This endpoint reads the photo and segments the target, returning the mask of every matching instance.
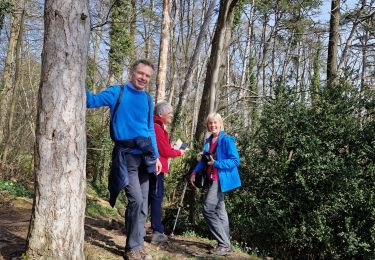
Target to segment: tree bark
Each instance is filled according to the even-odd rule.
[[[26,0],[22,0],[18,1],[13,0],[12,3],[14,9],[13,14],[11,18],[11,26],[9,40],[7,50],[7,54],[4,67],[2,87],[0,87],[0,108],[1,106],[0,115],[0,144],[2,141],[4,136],[3,130],[8,119],[6,113],[8,110],[9,105],[11,101],[12,95],[14,91],[14,84],[15,63],[15,59],[16,47],[22,26],[21,24],[25,6]]]
[[[157,93],[156,98],[156,102],[159,102],[165,100],[166,79],[167,73],[168,50],[170,36],[169,32],[170,24],[170,16],[169,14],[170,4],[169,0],[163,0],[163,18],[161,35],[160,40],[160,49],[158,67],[158,72],[156,82],[156,89]]]
[[[194,140],[198,143],[202,143],[203,139],[204,139],[205,127],[204,121],[206,116],[211,112],[213,112],[215,103],[216,93],[216,85],[219,79],[219,75],[222,55],[227,48],[225,45],[225,41],[226,31],[231,29],[233,22],[234,12],[234,8],[238,1],[234,0],[220,0],[220,8],[214,36],[212,41],[212,45],[209,63],[208,62],[207,69],[207,73],[204,86],[200,108],[198,116],[198,122],[195,134]]]
[[[45,25],[41,80],[38,98],[39,99],[35,151],[35,193],[32,216],[29,230],[26,257],[30,259],[84,259],[84,230],[86,175],[86,145],[85,122],[86,101],[84,88],[85,84],[90,25],[87,1],[75,0],[45,0]]]
[[[191,87],[193,79],[194,74],[196,69],[199,58],[199,53],[204,42],[203,41],[207,34],[209,25],[214,9],[215,5],[215,1],[211,0],[203,21],[192,57],[191,57],[187,73],[186,73],[184,82],[182,88],[181,93],[180,91],[178,102],[176,106],[171,129],[171,135],[172,141],[174,136],[176,127],[180,121],[181,114],[182,112],[182,108],[187,97],[188,91]]]
[[[11,136],[14,120],[14,114],[16,106],[16,100],[19,95],[18,95],[20,87],[21,78],[20,74],[20,70],[21,58],[20,59],[23,36],[23,28],[25,12],[23,8],[19,25],[19,33],[17,38],[15,58],[15,73],[14,71],[15,79],[14,85],[11,89],[11,95],[8,106],[4,106],[4,111],[6,107],[7,109],[6,120],[5,125],[4,140],[3,138],[4,143],[3,148],[2,157],[1,161],[4,166],[7,161],[8,154],[10,150],[11,146]]]
[[[328,46],[327,69],[327,82],[329,86],[335,85],[337,74],[337,49],[339,38],[339,33],[340,11],[340,0],[332,0],[331,3],[331,10],[330,25],[329,42]]]

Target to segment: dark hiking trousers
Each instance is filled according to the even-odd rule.
[[[162,223],[162,204],[164,192],[164,173],[161,172],[160,174],[156,176],[154,175],[150,175],[150,179],[149,200],[150,207],[151,225],[154,232],[164,233],[164,227]]]

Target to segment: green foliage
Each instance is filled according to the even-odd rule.
[[[132,49],[134,49],[130,31],[129,26],[132,14],[131,13],[131,6],[129,1],[121,0],[115,0],[113,7],[111,11],[111,32],[110,30],[111,47],[109,52],[111,73],[119,79],[121,79],[123,68],[125,58],[128,57]]]
[[[4,180],[0,180],[0,191],[4,191],[8,193],[13,196],[20,197],[25,197],[32,198],[33,196],[33,192],[28,189],[20,183],[18,182],[8,181]]]
[[[10,13],[13,11],[13,6],[11,2],[7,0],[0,0],[0,17],[3,17],[5,14]]]
[[[283,87],[279,87],[276,101],[265,106],[261,119],[260,125],[255,134],[243,133],[239,141],[241,160],[240,172],[243,179],[243,188],[229,193],[227,205],[231,220],[233,238],[250,248],[259,250],[265,254],[280,258],[330,258],[334,259],[349,258],[375,258],[375,177],[375,124],[372,118],[375,108],[373,94],[368,94],[366,100],[361,100],[359,94],[348,84],[343,81],[338,89],[329,88],[322,91],[320,100],[313,107],[299,102],[296,94]]]
[[[7,13],[11,13],[13,8],[12,4],[7,0],[0,0],[0,31],[2,30],[3,26],[4,18]],[[3,86],[0,86],[0,91],[2,90]]]

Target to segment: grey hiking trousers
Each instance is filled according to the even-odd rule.
[[[136,250],[141,249],[144,244],[144,236],[146,235],[145,228],[145,224],[147,217],[149,182],[149,175],[147,172],[145,167],[142,162],[142,156],[140,155],[126,154],[126,158],[129,181],[129,185],[125,189],[126,194],[128,201],[125,217],[126,236],[127,236],[126,240],[125,251]]]
[[[207,224],[211,232],[215,238],[218,242],[218,246],[226,247],[230,248],[230,237],[229,222],[227,212],[225,208],[224,195],[221,191],[220,186],[218,181],[213,181],[206,194],[203,205],[203,214]]]

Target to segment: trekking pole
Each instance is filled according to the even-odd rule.
[[[185,181],[185,183],[181,197],[180,203],[178,204],[178,208],[177,213],[174,224],[172,231],[170,235],[172,238],[174,235],[174,231],[176,226],[180,211],[183,205],[183,202],[184,198],[188,183],[188,181]]]

